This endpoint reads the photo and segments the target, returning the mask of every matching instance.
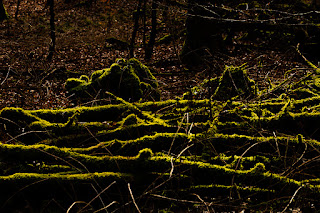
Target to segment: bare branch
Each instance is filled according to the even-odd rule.
[[[128,183],[128,188],[133,202],[138,212],[141,213],[141,212],[138,206],[135,201],[132,191],[130,187],[130,183]]]

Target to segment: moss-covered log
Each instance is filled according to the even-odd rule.
[[[318,128],[320,120],[320,99],[316,90],[313,97],[295,99],[289,96],[291,86],[287,85],[284,93],[277,98],[264,100],[263,91],[256,90],[241,67],[236,70],[245,81],[232,81],[226,71],[221,79],[217,78],[216,93],[212,93],[212,99],[190,100],[177,99],[158,102],[131,103],[108,92],[111,102],[107,105],[54,110],[26,110],[19,108],[5,108],[0,111],[0,117],[2,141],[0,145],[0,186],[9,193],[0,195],[4,211],[12,207],[15,201],[22,204],[15,207],[20,211],[28,204],[44,210],[47,203],[39,202],[40,196],[31,194],[33,190],[40,194],[50,190],[45,199],[56,199],[64,210],[69,208],[78,198],[77,193],[81,193],[81,199],[88,203],[112,183],[112,189],[106,191],[99,202],[93,202],[90,208],[97,210],[107,205],[100,202],[117,202],[113,209],[124,210],[131,201],[128,197],[128,182],[132,186],[135,198],[147,206],[150,202],[157,207],[164,209],[172,205],[180,205],[181,201],[189,203],[186,208],[196,209],[191,204],[197,204],[199,209],[205,210],[213,199],[224,204],[226,200],[233,205],[226,207],[216,207],[222,211],[229,210],[250,209],[276,209],[283,210],[289,202],[297,207],[307,209],[311,200],[317,207],[320,196],[319,166],[318,162],[320,146]],[[294,89],[303,88],[305,84],[301,82]],[[298,190],[297,199],[289,201]],[[235,83],[234,87],[226,87],[229,82]],[[203,202],[198,201],[194,194],[200,196]],[[234,68],[228,73],[235,77]],[[242,94],[238,93],[243,85]],[[87,205],[78,206],[78,210]],[[305,82],[318,81],[309,79]],[[87,82],[85,77],[80,78]],[[273,203],[276,198],[279,202]]]

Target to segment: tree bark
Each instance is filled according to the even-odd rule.
[[[292,34],[288,38],[294,45],[301,44],[300,46],[309,52],[313,49],[312,54],[314,55],[320,44],[320,38],[319,40],[320,30],[318,25],[320,18],[316,13],[312,15],[312,20],[308,23],[302,23],[299,19],[300,16],[296,15],[292,15],[291,19],[286,19],[285,14],[283,20],[276,21],[269,17],[258,19],[241,19],[235,12],[224,10],[218,7],[214,10],[210,10],[210,2],[207,0],[200,1],[196,0],[188,0],[188,16],[186,22],[186,28],[187,34],[184,46],[181,54],[181,58],[184,63],[191,65],[197,65],[203,63],[204,58],[213,56],[218,52],[226,53],[226,46],[231,43],[235,32],[246,32],[252,40],[262,36],[267,37],[266,32],[271,31],[277,33],[281,36],[285,33]],[[296,14],[309,12],[311,8],[293,6],[292,10],[298,13]],[[308,47],[302,44],[305,43],[313,43]],[[227,36],[224,39],[222,36],[223,34]]]
[[[21,1],[22,0],[18,0],[17,5],[17,7],[15,15],[15,18],[16,20],[19,12],[19,9]]]
[[[146,41],[147,25],[146,21],[147,19],[147,13],[146,8],[147,4],[147,0],[143,0],[143,48],[146,49]]]
[[[56,39],[55,30],[55,21],[54,4],[54,0],[48,0],[48,2],[50,10],[50,32],[51,42],[49,48],[49,53],[47,57],[48,60],[52,60],[54,52],[55,52]]]
[[[185,43],[182,51],[181,56],[182,61],[188,64],[193,64],[195,65],[203,62],[203,56],[208,54],[208,50],[212,53],[222,48],[224,43],[222,38],[221,27],[219,27],[216,20],[207,19],[202,17],[208,17],[213,16],[203,9],[200,4],[198,0],[188,0],[188,16],[186,22],[186,27],[187,35]]]
[[[139,21],[141,10],[141,8],[142,0],[139,0],[138,3],[137,10],[134,17],[135,19],[134,28],[132,34],[130,45],[130,50],[129,57],[132,58],[134,57],[134,48],[136,37],[139,27]]]
[[[152,0],[152,27],[150,35],[150,38],[147,46],[145,52],[145,58],[146,60],[150,60],[152,56],[154,46],[157,32],[157,12],[158,2],[157,4],[156,0]]]

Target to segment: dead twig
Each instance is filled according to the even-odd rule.
[[[91,200],[85,205],[87,206],[84,206],[84,207],[80,209],[79,213],[81,212],[87,207],[96,199],[99,197],[100,197],[100,195],[110,188],[110,187],[116,183],[116,181],[113,182],[108,186],[104,189]],[[110,205],[109,203],[108,207]]]
[[[115,201],[114,201],[112,202],[106,206],[100,209],[97,209],[99,210],[92,212],[95,213],[99,212],[108,208],[112,205],[119,202]]]
[[[84,204],[87,202],[81,201],[77,201],[73,202],[67,210],[66,213],[69,213],[73,207],[77,204]]]
[[[101,143],[101,141],[90,131],[88,127],[84,126],[90,135],[99,143]],[[113,156],[113,155],[110,150],[105,147],[104,147],[111,156]]]
[[[0,85],[2,86],[7,79],[9,75],[11,68],[10,66],[8,69],[8,71],[5,78],[1,83]]]
[[[141,212],[138,206],[135,201],[132,191],[130,187],[130,183],[128,183],[128,188],[133,202],[138,212],[141,213]]]
[[[278,156],[280,159],[281,157],[280,151],[277,139],[277,137],[274,131],[273,132],[273,133],[276,145],[277,149],[276,152],[277,150]]]
[[[209,205],[197,194],[193,193],[193,195],[195,195],[206,207],[208,213],[210,212]]]
[[[305,145],[305,149],[301,155],[297,160],[297,161],[292,164],[289,169],[288,169],[282,173],[280,174],[283,175],[288,172],[291,168],[295,168],[295,165],[302,159],[306,152],[308,147],[306,142]]]
[[[171,163],[171,168],[169,178],[171,178],[174,170],[173,158],[172,156],[170,161]]]
[[[11,141],[15,140],[20,137],[28,134],[35,133],[43,133],[48,131],[27,131],[29,132],[25,132],[20,134],[16,136],[11,138],[10,140],[6,141],[6,143],[10,143]]]
[[[180,158],[181,155],[188,149],[194,145],[195,144],[192,144],[190,145],[185,148],[178,154],[177,159]]]
[[[100,201],[101,202],[104,207],[105,205],[104,203],[103,200],[100,195],[102,193],[99,193],[95,186],[92,184],[90,184],[93,189],[97,194],[97,196],[93,199],[97,199],[95,198],[99,197]],[[75,161],[79,164],[89,173],[91,173],[88,169],[83,163],[78,160],[75,159],[71,157],[68,157]],[[98,183],[95,179],[93,179],[96,184],[99,188],[101,188]],[[80,210],[80,212],[85,208],[88,206],[86,206]],[[90,201],[91,202],[94,200]]]
[[[168,200],[173,201],[184,203],[198,204],[202,204],[202,202],[198,201],[192,201],[179,199],[167,197],[161,195],[153,194],[149,194],[154,197]],[[209,205],[208,203],[207,205]]]
[[[286,212],[287,209],[292,202],[296,195],[297,195],[298,191],[304,187],[304,185],[303,185],[299,187],[295,192],[291,198],[289,202],[285,208],[284,207],[283,211],[280,212],[282,213]]]
[[[1,209],[3,209],[6,205],[14,196],[18,194],[25,189],[31,186],[45,181],[49,179],[43,179],[38,181],[37,181],[28,185],[27,185],[20,189],[14,194],[7,199],[2,206]]]
[[[254,144],[253,144],[245,150],[241,156],[239,158],[236,165],[235,170],[235,171],[237,170],[244,155],[252,148],[257,145],[261,143],[264,143],[262,142],[258,142]],[[234,184],[235,175],[233,175],[232,178],[231,186],[235,185]],[[230,190],[230,191],[230,199],[232,196],[231,197],[232,190]]]
[[[186,116],[186,113],[185,113],[179,125],[175,135],[170,146],[169,150],[168,151],[168,155],[170,155],[171,150],[173,146],[176,136],[181,128],[183,122]]]
[[[194,145],[195,144],[192,144],[188,146],[182,150],[176,158],[175,160],[177,160],[179,157],[180,159],[180,157],[186,150]],[[170,161],[171,163],[171,169],[170,173],[169,178],[171,178],[174,170],[174,165],[173,158],[174,160],[173,156]]]

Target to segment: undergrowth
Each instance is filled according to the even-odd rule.
[[[302,210],[319,210],[320,181],[318,175],[320,171],[318,163],[320,148],[318,125],[320,117],[320,99],[317,85],[318,74],[314,73],[302,81],[288,84],[283,83],[271,90],[258,91],[252,83],[245,84],[241,81],[230,81],[236,69],[241,72],[240,78],[247,77],[241,68],[233,68],[228,80],[224,74],[217,81],[217,87],[211,99],[197,100],[197,94],[186,94],[183,99],[154,102],[130,103],[108,92],[105,94],[111,104],[92,107],[82,107],[54,110],[26,110],[19,108],[5,108],[0,111],[1,125],[1,135],[5,136],[0,146],[0,185],[7,192],[0,195],[1,209],[6,210],[13,208],[20,209],[31,206],[34,212],[41,211],[94,212],[103,209],[110,211],[123,211],[133,208],[145,211],[160,210],[176,211],[182,209],[186,211],[238,211],[244,209],[262,211],[284,211],[289,208],[298,208]],[[229,96],[222,97],[225,81],[233,82],[233,87],[227,87]],[[307,88],[313,93],[306,96],[296,92]],[[250,88],[240,88],[239,85],[249,85]],[[275,98],[265,98],[271,95],[279,97]],[[231,68],[227,68],[225,73],[229,72]]]

